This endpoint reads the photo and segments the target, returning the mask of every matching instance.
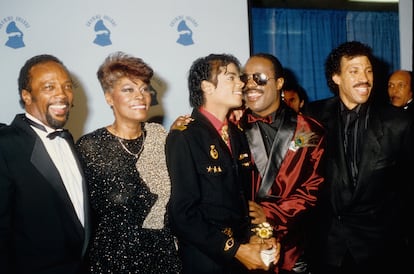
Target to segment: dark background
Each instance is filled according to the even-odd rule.
[[[366,11],[398,11],[398,3],[369,3],[351,2],[347,0],[249,0],[250,7],[260,7],[267,8],[265,7],[278,8],[288,8],[311,9],[336,9],[343,10]]]

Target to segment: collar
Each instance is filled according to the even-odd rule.
[[[226,120],[223,122],[222,122],[204,108],[202,107],[199,108],[200,113],[204,115],[210,122],[219,133],[220,131],[223,126],[228,124],[228,121]]]
[[[404,107],[402,108],[405,110],[407,110],[410,106],[413,99],[412,98],[409,100],[408,101]]]
[[[345,106],[343,102],[341,100],[341,111],[342,113],[346,112],[344,113],[354,112],[358,114],[360,110],[362,105],[360,104],[353,108],[354,109],[349,109]]]
[[[29,113],[27,111],[25,114],[26,118],[31,120],[45,127],[47,133],[50,133],[55,131],[56,130],[46,125]]]

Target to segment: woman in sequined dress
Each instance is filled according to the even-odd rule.
[[[108,56],[99,69],[97,75],[102,87],[106,101],[114,112],[114,122],[110,125],[98,129],[81,137],[77,142],[77,147],[84,170],[89,189],[91,206],[95,219],[95,227],[89,251],[90,269],[91,273],[179,273],[181,268],[172,234],[167,223],[166,208],[170,195],[170,182],[165,162],[164,145],[167,132],[159,123],[144,123],[151,103],[150,79],[153,75],[153,70],[143,60],[121,52],[117,52]]]

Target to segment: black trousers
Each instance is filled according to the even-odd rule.
[[[350,253],[347,253],[340,267],[326,264],[321,264],[315,269],[311,269],[311,274],[378,274],[405,274],[411,273],[412,269],[410,271],[410,263],[407,259],[408,257],[408,253],[396,257],[394,251],[390,249],[389,254],[385,254],[382,258],[378,258],[374,260],[367,261],[363,263],[357,263],[351,255]]]

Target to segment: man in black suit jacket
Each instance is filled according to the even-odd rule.
[[[74,150],[72,136],[62,129],[66,122],[73,102],[73,87],[69,72],[59,59],[50,55],[39,55],[28,60],[22,68],[18,79],[21,104],[25,109],[25,113],[17,114],[11,124],[0,129],[0,273],[70,274],[81,273],[83,259],[89,236],[89,223],[87,195],[81,170]]]
[[[370,47],[355,41],[341,44],[329,54],[325,66],[328,85],[337,96],[327,99],[310,103],[308,107],[309,112],[324,125],[327,133],[325,195],[320,198],[317,213],[314,220],[316,232],[311,239],[315,242],[314,249],[307,254],[316,255],[312,265],[314,274],[383,273],[409,273],[405,267],[412,265],[407,261],[408,235],[409,229],[407,223],[411,216],[407,211],[408,188],[414,183],[410,166],[413,161],[413,123],[409,116],[388,104],[376,105],[369,99],[373,85],[373,61]]]

